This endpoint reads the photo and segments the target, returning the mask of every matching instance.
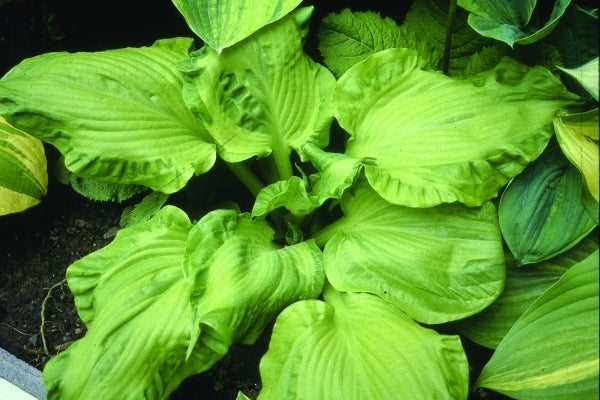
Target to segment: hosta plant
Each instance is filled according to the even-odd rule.
[[[43,375],[50,399],[166,398],[185,378],[208,370],[236,343],[252,344],[273,323],[269,348],[259,364],[263,387],[258,399],[312,399],[467,398],[475,385],[518,398],[590,398],[598,393],[598,212],[598,93],[596,13],[569,1],[557,1],[547,21],[535,1],[506,3],[464,1],[414,0],[408,13],[393,19],[371,11],[338,10],[323,17],[315,31],[308,28],[315,6],[294,0],[231,1],[172,0],[197,38],[164,38],[147,47],[73,53],[47,53],[23,61],[0,79],[0,113],[10,134],[25,132],[58,149],[62,155],[62,177],[81,193],[97,199],[139,199],[122,220],[123,227],[111,244],[73,263],[66,272],[79,314],[89,329],[84,337],[48,362]],[[461,337],[496,350],[479,377],[471,377]],[[213,210],[205,207],[217,187],[228,193],[247,191],[252,198],[248,205],[222,196]],[[307,38],[315,38],[322,58],[309,57],[304,48]],[[187,208],[176,201],[179,192],[196,204]]]

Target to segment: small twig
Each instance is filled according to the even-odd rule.
[[[41,316],[40,335],[42,340],[44,352],[47,357],[52,357],[49,352],[48,349],[44,332],[45,318],[45,310],[47,301],[51,298],[52,291],[56,288],[61,286],[66,283],[66,279],[64,279],[49,288],[47,293],[42,303],[41,308]]]

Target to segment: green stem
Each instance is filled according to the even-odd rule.
[[[226,164],[232,172],[246,187],[256,198],[257,196],[264,186],[264,185],[252,171],[248,167],[245,163],[241,162],[234,163],[226,162]]]
[[[283,142],[276,145],[274,143],[272,154],[276,169],[279,180],[286,180],[290,178],[293,174],[293,170],[289,152],[287,148]]]
[[[453,27],[456,11],[457,4],[457,0],[450,0],[446,30],[445,41],[444,45],[443,66],[443,74],[448,75],[449,71],[450,59],[452,44]]]
[[[319,247],[323,248],[328,241],[337,233],[341,231],[347,223],[345,217],[341,217],[318,231],[309,238],[315,240],[315,242]]]

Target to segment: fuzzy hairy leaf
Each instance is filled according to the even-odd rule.
[[[452,31],[452,44],[449,63],[449,76],[470,76],[474,71],[478,72],[492,68],[499,60],[498,56],[488,51],[482,52],[486,46],[494,46],[493,41],[477,34],[467,23],[468,12],[460,8],[456,8],[453,20]],[[438,55],[438,62],[437,69],[441,69],[441,55],[444,53],[448,21],[449,0],[415,0],[405,18],[402,27],[424,42],[433,47]],[[478,68],[468,67],[474,55],[482,65]],[[416,48],[412,46],[405,46],[411,48]]]
[[[285,309],[279,316],[275,324],[269,349],[261,361],[260,368],[263,385],[259,400],[294,399],[298,400],[333,399],[342,398],[346,400],[410,398],[440,398],[465,399],[468,391],[468,364],[458,336],[441,335],[431,329],[423,328],[392,305],[375,296],[365,293],[340,293],[329,287],[324,291],[324,301],[312,300],[298,302]]]
[[[391,48],[411,48],[416,50],[423,61],[423,66],[436,67],[441,57],[441,52],[430,45],[427,41],[419,40],[415,33],[398,24],[390,18],[386,17],[382,18],[377,12],[354,12],[349,9],[344,9],[338,14],[333,13],[328,15],[323,19],[318,33],[319,43],[319,49],[327,66],[334,72],[336,76],[341,76],[345,71],[358,62],[379,51]]]
[[[264,26],[276,21],[283,17],[300,4],[302,0],[264,0],[260,1],[242,0],[173,0],[174,4],[184,17],[190,28],[209,46],[220,53],[224,48],[229,47],[243,40]]]
[[[380,198],[368,185],[362,185],[342,199],[342,209],[345,215],[316,235],[317,243],[326,242],[324,250],[325,269],[328,281],[339,291],[367,292],[376,294],[395,305],[420,323],[442,323],[462,318],[478,312],[493,302],[502,291],[504,284],[504,254],[494,206],[489,202],[478,208],[468,208],[460,204],[443,205],[427,209],[417,209],[393,205]]]
[[[171,193],[181,189],[193,175],[206,172],[214,165],[216,154],[215,147],[201,121],[188,110],[182,98],[183,77],[176,68],[176,62],[187,56],[192,43],[191,39],[180,38],[158,41],[152,47],[127,48],[88,53],[49,53],[25,60],[0,79],[0,113],[13,125],[58,148],[64,156],[67,168],[77,175],[114,183],[143,185],[162,192]]]
[[[37,204],[42,200],[47,191],[48,180],[47,173],[47,164],[43,145],[39,140],[26,133],[11,126],[0,116],[0,172],[0,215],[20,212]]]
[[[225,50],[220,55],[207,47],[193,54],[190,59],[180,64],[180,68],[189,75],[184,91],[185,101],[193,112],[202,117],[207,127],[217,144],[219,155],[228,162],[239,162],[255,156],[260,158],[272,154],[279,167],[287,165],[287,169],[279,171],[281,180],[293,175],[288,159],[292,150],[309,141],[325,146],[328,142],[329,129],[332,119],[332,95],[336,80],[329,71],[313,61],[302,52],[302,44],[306,31],[305,26],[312,12],[312,8],[302,8],[295,11],[288,16],[256,33],[251,41],[245,41]]]
[[[476,382],[476,386],[489,388],[515,398],[546,399],[578,399],[598,397],[599,351],[598,337],[599,333],[598,250],[587,258],[569,269],[562,278],[533,303],[515,324],[499,345]]]
[[[414,51],[403,49],[391,49],[380,52],[353,66],[339,79],[334,97],[336,117],[342,127],[351,135],[345,153],[359,159],[368,157],[377,161],[378,165],[365,165],[365,173],[372,187],[385,199],[396,204],[417,207],[429,207],[442,203],[459,201],[470,206],[477,206],[496,196],[499,189],[542,152],[552,134],[551,123],[556,110],[580,99],[566,90],[559,80],[543,67],[529,68],[507,57],[493,69],[467,80],[452,79],[441,74],[418,69],[418,58]]]

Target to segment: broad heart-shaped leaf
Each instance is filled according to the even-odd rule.
[[[556,0],[547,21],[542,21],[543,14],[549,10],[542,8],[548,4],[540,4],[536,6],[537,0],[518,0],[498,2],[484,2],[472,0],[459,0],[458,5],[471,12],[468,19],[469,25],[480,34],[506,43],[512,47],[515,43],[520,44],[529,44],[537,41],[548,35],[556,25],[572,0]]]
[[[49,53],[23,61],[0,80],[0,113],[13,125],[57,147],[64,156],[67,168],[78,175],[115,183],[145,185],[157,191],[171,193],[181,189],[193,175],[207,172],[214,165],[216,154],[215,147],[201,121],[190,112],[182,98],[183,77],[176,67],[176,63],[187,56],[192,43],[192,39],[179,38],[159,41],[150,47],[127,48],[90,53]]]
[[[100,399],[127,398],[166,399],[184,378],[208,369],[225,354],[233,341],[252,343],[279,311],[296,300],[316,297],[321,291],[323,283],[322,254],[312,242],[281,248],[270,242],[273,232],[264,221],[253,222],[249,217],[225,210],[212,211],[193,226],[183,211],[173,206],[165,206],[151,219],[121,230],[111,244],[75,262],[67,271],[67,278],[81,318],[89,328],[85,336],[47,364],[44,375],[50,398],[96,398]]]
[[[582,180],[581,175],[562,154],[557,144],[553,141],[541,157],[527,167],[525,171],[511,181],[501,197],[498,213],[501,230],[506,243],[515,257],[518,266],[534,263],[554,256],[572,247],[597,226],[582,203]]]
[[[561,279],[544,293],[523,315],[514,325],[500,344],[483,370],[477,381],[476,386],[489,388],[515,398],[542,399],[592,399],[598,397],[599,351],[598,337],[599,331],[598,250],[587,258],[569,269]]]
[[[458,201],[470,206],[477,206],[496,196],[499,189],[542,152],[552,134],[551,125],[553,115],[560,107],[577,101],[578,97],[568,92],[556,77],[542,67],[528,68],[507,57],[493,69],[467,80],[453,79],[438,73],[417,69],[418,57],[413,51],[405,49],[391,49],[380,52],[353,66],[339,79],[334,97],[337,118],[340,125],[352,135],[347,144],[346,154],[359,158],[370,157],[378,161],[378,165],[365,165],[365,173],[372,187],[383,197],[392,203],[414,207],[429,207],[442,203]]]
[[[587,188],[597,203],[600,199],[599,188],[599,148],[598,144],[599,136],[599,108],[596,109],[582,113],[574,113],[570,114],[565,112],[559,113],[554,119],[554,126],[558,142],[563,152],[569,160],[583,175]]]
[[[478,208],[468,208],[458,203],[426,209],[415,209],[391,204],[382,199],[367,185],[361,185],[341,200],[344,216],[317,233],[315,238],[319,244],[325,243],[324,260],[327,279],[337,290],[374,293],[394,304],[417,321],[431,324],[447,322],[469,316],[483,309],[495,300],[503,289],[505,274],[501,237],[497,223],[495,207],[489,202]]]
[[[0,115],[0,172],[0,209],[0,215],[20,212],[37,204],[42,200],[46,193],[48,183],[46,158],[42,142],[26,133],[11,126]]]
[[[286,15],[300,4],[302,0],[263,0],[259,1],[245,0],[173,0],[174,4],[184,17],[190,28],[209,46],[220,53],[223,49],[241,41],[264,26],[278,20]]]
[[[312,12],[312,8],[300,8],[279,21],[264,28],[252,36],[252,40],[247,40],[225,50],[220,54],[206,47],[192,55],[190,59],[180,64],[180,68],[189,75],[184,90],[184,97],[191,110],[202,117],[209,131],[218,145],[219,156],[229,162],[238,162],[255,156],[264,157],[272,153],[282,181],[293,174],[289,159],[290,151],[310,141],[322,147],[327,145],[330,125],[333,118],[332,101],[335,79],[327,69],[316,63],[303,53],[302,44],[306,31],[305,26]]]
[[[220,348],[224,353],[232,342],[253,343],[264,329],[284,307],[297,300],[315,298],[321,293],[324,281],[322,254],[314,242],[308,241],[281,248],[273,242],[274,231],[263,219],[254,220],[247,214],[239,214],[232,210],[217,210],[209,213],[198,222],[191,231],[188,239],[183,269],[187,280],[192,288],[191,299],[192,309],[200,325],[194,326],[194,335],[199,335],[199,344]]]
[[[423,399],[427,398],[466,399],[468,390],[468,364],[458,336],[441,335],[430,329],[422,327],[392,305],[373,295],[366,293],[340,293],[328,286],[324,293],[324,301],[308,300],[295,303],[284,310],[278,317],[274,327],[269,349],[261,361],[260,368],[263,386],[258,400],[278,400],[282,399],[309,400],[343,399],[348,400],[377,399]]]
[[[183,276],[182,263],[187,237],[192,225],[183,211],[168,205],[152,219],[120,231],[109,245],[73,263],[67,270],[67,280],[80,316],[88,328],[86,335],[47,363],[43,375],[49,399],[87,399],[132,398],[166,399],[184,378],[207,369],[223,355],[209,348],[200,349],[186,360],[186,352],[192,341],[191,331],[194,321],[190,300],[191,290]]]

